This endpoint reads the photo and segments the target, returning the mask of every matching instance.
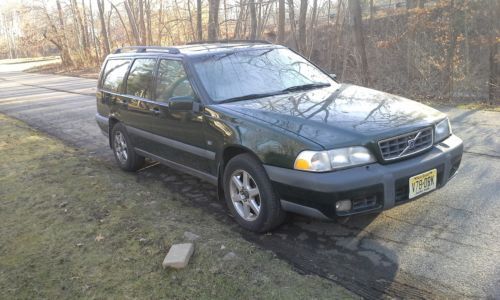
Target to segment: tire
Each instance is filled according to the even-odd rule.
[[[112,134],[112,147],[115,159],[118,165],[122,170],[131,172],[140,169],[144,164],[145,158],[137,154],[134,150],[133,146],[125,128],[121,123],[117,123],[117,124],[113,126],[111,134]]]
[[[223,181],[225,201],[230,211],[239,225],[248,230],[255,232],[266,232],[277,227],[284,221],[286,214],[281,208],[279,197],[275,192],[264,168],[260,162],[255,157],[250,154],[240,154],[231,159],[228,163],[224,171]]]

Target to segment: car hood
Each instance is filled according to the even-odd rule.
[[[302,92],[274,96],[253,100],[222,104],[223,107],[236,111],[249,117],[258,119],[292,132],[312,141],[328,149],[337,147],[353,145],[364,145],[379,139],[393,136],[428,126],[444,118],[444,114],[425,105],[398,96],[358,86],[346,84],[339,85]]]

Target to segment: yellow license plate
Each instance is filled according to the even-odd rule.
[[[409,199],[413,198],[420,195],[433,190],[436,189],[437,175],[437,169],[432,170],[428,171],[409,178]]]

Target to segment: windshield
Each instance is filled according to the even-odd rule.
[[[274,49],[256,49],[226,53],[216,54],[208,57],[204,57],[194,63],[195,69],[205,89],[213,101],[218,102],[256,98],[304,89],[317,88],[336,84],[331,78],[300,56],[287,49],[282,48]]]

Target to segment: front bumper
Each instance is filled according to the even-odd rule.
[[[325,173],[312,173],[266,165],[265,168],[276,190],[282,199],[281,203],[284,210],[315,217],[329,219],[337,217],[385,210],[408,201],[408,181],[410,177],[432,169],[437,169],[437,189],[445,185],[455,174],[460,164],[463,151],[463,141],[453,134],[449,138],[435,145],[428,151],[423,154],[413,158],[385,165],[377,163],[365,166]],[[351,210],[346,212],[337,212],[335,208],[336,201],[350,199],[353,205]]]

